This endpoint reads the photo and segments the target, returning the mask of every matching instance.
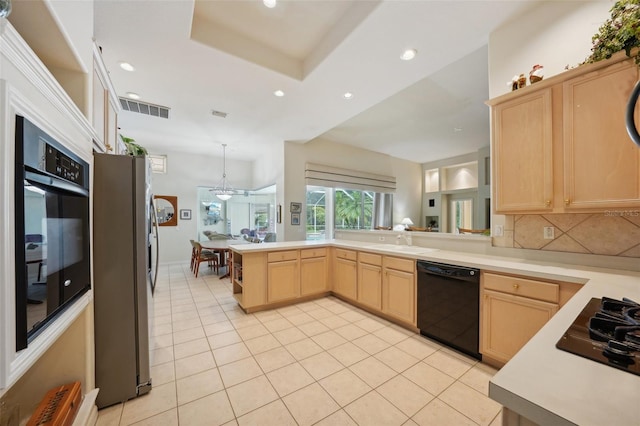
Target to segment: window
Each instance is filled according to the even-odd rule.
[[[342,189],[335,189],[335,224],[336,229],[371,229],[372,219],[374,193],[369,191],[350,190]]]
[[[161,173],[163,174],[167,173],[167,155],[148,155],[149,160],[151,165],[152,173]]]
[[[332,190],[329,188],[307,186],[306,205],[306,232],[307,240],[317,240],[326,238],[326,214],[327,194],[331,197]]]

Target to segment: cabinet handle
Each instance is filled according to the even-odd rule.
[[[545,203],[546,207],[550,207],[551,206],[551,202],[550,200],[546,200]]]
[[[570,198],[569,200],[568,198],[564,200],[564,204],[568,206],[570,203]]]
[[[516,283],[514,284],[513,285],[514,290],[517,290],[519,288],[519,284]]]

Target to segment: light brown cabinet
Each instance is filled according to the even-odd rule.
[[[534,336],[559,309],[560,293],[560,284],[498,274],[483,272],[481,283],[481,352],[485,358],[490,358],[489,362],[500,365],[508,361]]]
[[[271,303],[296,298],[300,296],[300,283],[298,250],[290,250],[288,251],[281,251],[268,253],[267,258],[267,302]]]
[[[267,304],[267,300],[265,280],[266,276],[267,256],[265,252],[248,253],[242,254],[232,251],[230,259],[231,277],[233,288],[234,297],[243,309],[248,310]]]
[[[383,260],[382,302],[382,312],[406,323],[416,326],[416,285],[415,264],[414,260],[385,256]]]
[[[496,213],[555,213],[585,211],[594,212],[617,208],[640,208],[640,152],[630,140],[626,132],[624,120],[624,112],[628,98],[639,74],[637,66],[622,53],[609,60],[582,66],[523,89],[491,100],[492,132],[493,194]]]
[[[300,251],[300,295],[303,296],[321,293],[328,291],[328,269],[327,248],[315,248],[313,249],[304,249]]]
[[[380,311],[382,310],[382,256],[378,254],[360,252],[358,260],[358,302],[365,305]]]
[[[334,263],[333,286],[333,291],[342,296],[352,300],[357,300],[357,251],[336,248],[334,252]]]

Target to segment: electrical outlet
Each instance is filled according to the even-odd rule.
[[[385,241],[385,237],[383,236],[379,236],[379,241]]]
[[[503,225],[496,225],[494,229],[494,236],[497,237],[502,237],[504,233]]]
[[[554,227],[544,227],[543,236],[544,239],[554,239]]]

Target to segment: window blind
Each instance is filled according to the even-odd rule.
[[[396,189],[396,177],[380,175],[348,169],[343,169],[329,166],[310,163],[306,163],[305,172],[306,185],[312,185],[336,188],[355,189],[386,193],[394,193]]]

